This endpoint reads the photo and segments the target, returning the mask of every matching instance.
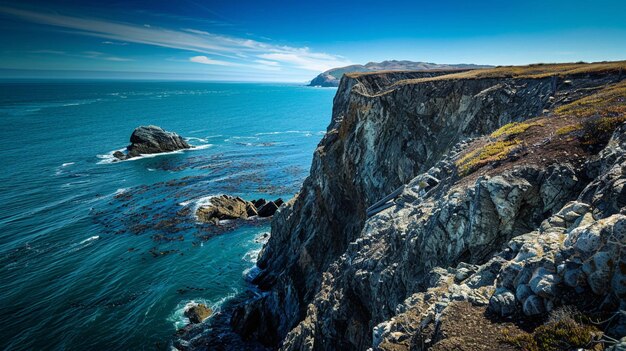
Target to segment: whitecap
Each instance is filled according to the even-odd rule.
[[[183,206],[183,207],[190,206],[195,219],[198,220],[196,213],[198,209],[204,206],[207,206],[211,204],[211,199],[215,197],[221,196],[221,194],[216,194],[218,195],[210,195],[204,196],[197,198],[192,199],[178,203],[178,205]],[[219,222],[222,223],[222,221]]]
[[[213,313],[209,318],[221,312],[221,308],[225,302],[233,298],[238,294],[238,290],[233,288],[231,293],[215,301],[211,301],[203,299],[199,299],[189,300],[179,302],[171,315],[166,319],[171,322],[172,322],[176,330],[180,329],[184,327],[190,323],[189,319],[184,315],[185,311],[192,307],[196,306],[199,304],[203,304],[210,308]]]
[[[207,143],[208,142],[207,139],[205,139],[197,137],[186,137],[185,140],[188,141],[194,140],[199,141],[203,143]]]
[[[67,162],[69,163],[64,163],[63,162],[62,167],[66,167],[72,165],[76,164],[74,163],[76,162]]]
[[[79,243],[79,245],[82,244],[95,240],[99,239],[100,237],[96,235],[97,236],[92,236],[86,239],[85,239]]]
[[[209,148],[213,146],[213,144],[204,144],[202,145],[192,145],[192,148],[188,149],[174,150],[176,151],[158,153],[150,154],[141,154],[138,156],[123,160],[120,160],[112,155],[117,151],[123,152],[127,149],[125,148],[114,150],[106,154],[99,154],[95,156],[101,160],[96,163],[99,164],[110,164],[114,163],[123,162],[134,161],[142,159],[151,158],[167,155],[178,154],[188,151],[202,150]]]

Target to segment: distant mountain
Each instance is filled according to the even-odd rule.
[[[345,73],[354,72],[387,71],[418,70],[449,69],[461,69],[484,68],[493,67],[486,65],[462,64],[440,64],[424,62],[416,62],[404,60],[390,60],[381,62],[370,62],[364,65],[353,65],[331,69],[320,74],[311,81],[309,86],[337,87],[341,78]]]

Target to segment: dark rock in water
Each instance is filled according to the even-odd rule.
[[[151,154],[176,151],[179,150],[192,148],[181,136],[173,132],[169,132],[157,126],[150,125],[148,126],[141,126],[135,129],[132,134],[130,139],[131,145],[127,146],[128,153],[124,154],[119,151],[114,152],[114,156],[119,159],[126,159],[138,156],[142,154]]]
[[[190,322],[195,324],[200,323],[210,316],[211,316],[212,310],[203,304],[198,304],[191,307],[184,312],[185,317],[189,318]]]
[[[279,198],[273,202],[275,203],[277,207],[280,207],[283,203],[284,205],[284,202],[282,198]]]
[[[279,206],[273,201],[270,201],[258,209],[258,216],[261,217],[269,217],[274,215]]]
[[[257,200],[253,200],[252,202],[255,206],[257,210],[265,204],[268,202],[265,199],[261,198]]]
[[[199,220],[205,222],[214,222],[215,220],[236,219],[245,219],[251,216],[257,215],[256,208],[252,202],[246,201],[239,197],[234,197],[226,195],[212,198],[209,205],[199,208],[196,213]]]
[[[123,160],[127,158],[127,155],[120,151],[115,151],[113,154],[114,157],[120,160]]]

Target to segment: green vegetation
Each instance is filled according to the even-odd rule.
[[[456,161],[456,165],[460,175],[464,176],[470,173],[488,163],[504,159],[521,143],[516,140],[502,140],[489,143],[480,148],[479,148],[468,153],[464,156]]]
[[[568,125],[560,128],[556,131],[557,135],[561,136],[574,132],[578,131],[582,129],[582,126],[579,124],[571,124],[573,125]]]
[[[512,122],[505,125],[491,134],[491,138],[506,137],[511,137],[520,134],[524,132],[531,127],[536,126],[543,126],[543,124],[535,122],[531,123],[524,123]]]

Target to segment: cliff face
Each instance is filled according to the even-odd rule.
[[[548,66],[515,74],[431,73],[429,78],[420,73],[351,74],[343,77],[334,101],[333,114],[327,133],[315,151],[311,172],[298,195],[279,210],[272,221],[272,236],[259,256],[260,275],[254,280],[263,292],[235,311],[231,325],[242,335],[286,350],[314,349],[318,350],[383,348],[388,349],[429,348],[443,338],[441,321],[465,301],[472,309],[487,306],[501,316],[540,314],[565,301],[554,299],[563,284],[608,299],[624,293],[624,273],[607,266],[607,258],[612,260],[611,267],[626,267],[622,237],[608,237],[624,231],[624,127],[617,130],[605,150],[594,156],[609,140],[612,130],[585,144],[585,130],[570,120],[575,102],[621,80],[621,63],[617,67],[549,72]],[[407,185],[390,207],[367,219],[366,209],[401,185]],[[617,123],[623,114],[624,97],[610,97],[619,108],[610,107],[610,123]],[[589,231],[597,234],[596,246],[579,248],[580,239]],[[602,277],[592,283],[584,283],[593,273]],[[583,266],[600,251],[592,266]],[[537,122],[516,124],[534,117]],[[570,284],[564,274],[570,274]]]

